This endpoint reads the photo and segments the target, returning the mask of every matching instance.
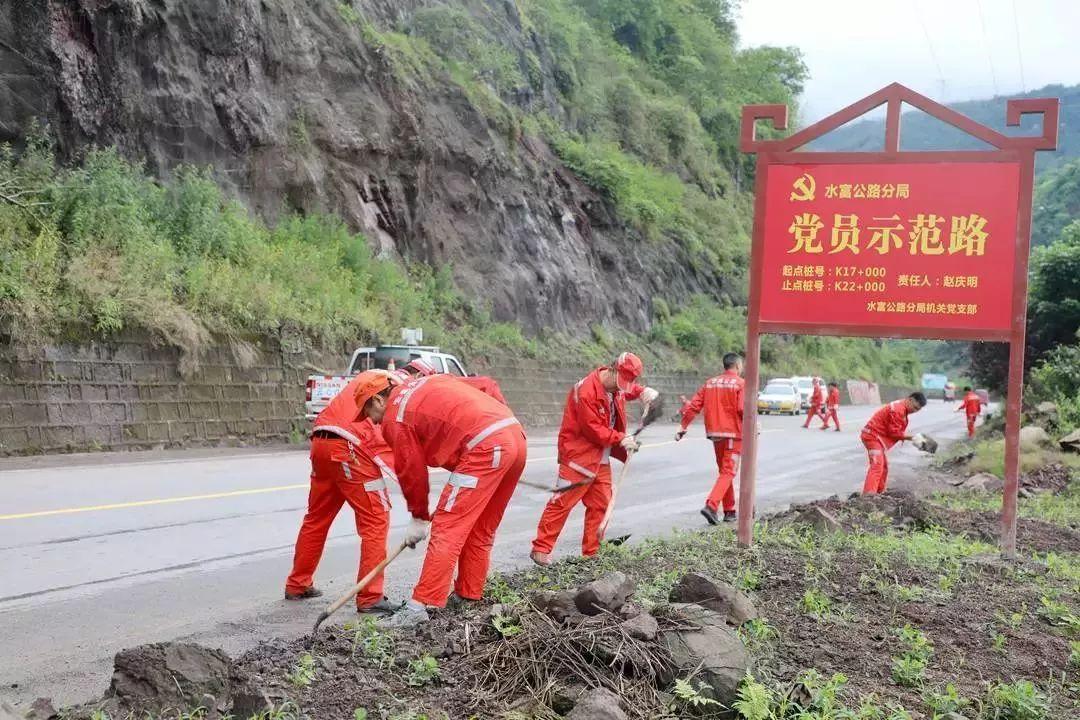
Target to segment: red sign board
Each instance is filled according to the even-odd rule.
[[[1007,555],[1015,554],[1020,420],[1026,320],[1028,258],[1035,151],[1057,148],[1059,102],[1052,98],[1019,98],[1006,102],[1006,125],[1018,128],[1024,115],[1042,115],[1041,135],[1006,135],[895,83],[787,137],[763,139],[756,135],[757,121],[771,121],[776,130],[787,129],[787,107],[782,105],[752,105],[743,107],[740,149],[756,154],[755,214],[747,317],[746,384],[751,388],[759,386],[760,336],[765,333],[908,337],[1009,342],[1010,349],[1001,545]],[[914,152],[901,149],[902,105],[911,106],[983,142],[987,149]],[[824,152],[806,149],[810,142],[884,105],[886,110],[883,150],[868,152]],[[750,544],[754,511],[757,435],[751,432],[743,438],[738,537],[742,545]],[[746,393],[745,418],[756,413],[755,393]]]
[[[1020,168],[1017,162],[949,162],[941,163],[797,163],[770,165],[766,179],[759,318],[765,323],[825,325],[842,330],[844,325],[883,328],[882,334],[902,334],[902,328],[956,328],[1008,331],[1012,324],[1012,286],[1016,247]]]

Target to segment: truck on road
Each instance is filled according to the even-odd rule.
[[[361,347],[354,351],[344,373],[340,375],[310,375],[306,382],[305,418],[311,422],[347,384],[358,373],[371,369],[399,369],[415,359],[423,359],[434,367],[438,372],[461,376],[467,375],[462,362],[453,355],[441,352],[439,347],[412,345],[383,345],[376,347]]]

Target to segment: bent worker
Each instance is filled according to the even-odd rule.
[[[579,501],[586,505],[581,550],[584,557],[595,555],[601,546],[600,527],[612,497],[611,457],[627,463],[629,455],[640,448],[633,435],[627,433],[625,400],[640,399],[647,407],[660,393],[636,383],[643,370],[643,363],[634,353],[622,353],[610,366],[598,368],[574,385],[568,394],[558,438],[558,466],[557,488],[570,488],[562,492],[553,493],[539,521],[530,556],[537,565],[546,566],[551,563],[551,555],[570,512]]]
[[[724,373],[707,380],[699,389],[683,413],[681,429],[676,433],[676,441],[682,440],[695,417],[704,409],[706,437],[713,442],[718,471],[717,479],[700,512],[711,526],[719,523],[718,513],[722,502],[724,523],[736,521],[736,495],[734,489],[734,479],[739,470],[741,451],[744,398],[743,360],[737,353],[728,353],[723,357]]]
[[[978,394],[974,392],[970,386],[965,386],[964,389],[965,394],[960,405],[956,411],[966,411],[967,428],[968,438],[973,438],[975,434],[976,421],[981,412],[984,405],[982,399]]]
[[[888,476],[887,452],[897,443],[914,439],[907,432],[909,416],[925,407],[927,400],[922,392],[914,392],[906,398],[888,403],[874,413],[862,430],[861,440],[868,453],[869,465],[864,484],[863,494],[874,494],[884,492],[887,486]]]
[[[444,608],[449,598],[455,569],[454,594],[463,601],[481,599],[495,535],[526,462],[526,439],[520,424],[504,404],[450,375],[421,376],[401,386],[364,387],[355,400],[363,416],[381,426],[385,439],[394,450],[397,475],[412,518],[404,541],[412,546],[431,535],[421,573],[410,600],[385,623],[389,626],[409,626],[428,620],[427,607]],[[429,465],[452,471],[432,514],[429,507]]]
[[[378,428],[368,420],[357,417],[356,394],[373,383],[381,387],[389,381],[387,371],[373,370],[360,373],[342,390],[316,418],[311,439],[311,469],[308,508],[297,538],[292,570],[286,582],[285,596],[289,601],[318,597],[323,593],[313,585],[313,575],[321,558],[330,526],[344,504],[348,503],[354,512],[356,529],[361,541],[358,581],[385,559],[390,509],[388,481],[395,481],[393,454]],[[390,613],[396,608],[383,597],[383,577],[380,573],[355,597],[358,613]]]
[[[806,420],[803,426],[804,429],[809,428],[811,422],[814,417],[820,414],[823,403],[823,394],[819,378],[816,377],[812,379],[812,393],[809,402],[809,407],[807,413]]]
[[[467,376],[447,375],[476,388],[505,405],[509,405],[502,393],[497,381],[490,377],[477,375]],[[413,377],[421,376],[425,377],[443,373],[435,368],[432,364],[421,358],[416,358],[409,363],[399,372],[401,377],[406,381]]]
[[[828,430],[830,418],[835,424],[835,432],[841,431],[838,415],[838,410],[840,403],[840,393],[838,384],[834,381],[827,384],[828,390],[825,405],[825,410],[822,416],[823,424],[820,430]]]

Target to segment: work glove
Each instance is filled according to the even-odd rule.
[[[660,394],[658,391],[650,387],[645,387],[640,396],[641,402],[647,407],[653,403]]]
[[[684,429],[680,429],[680,430],[676,432],[675,437],[676,442],[680,441],[684,438],[688,431]]]
[[[640,444],[634,436],[627,434],[620,442],[620,446],[629,453],[636,453],[640,448]]]
[[[417,544],[424,540],[428,536],[430,521],[420,519],[413,517],[406,532],[404,543],[411,548],[415,548]]]

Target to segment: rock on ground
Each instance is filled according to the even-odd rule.
[[[635,582],[624,573],[617,571],[606,574],[580,587],[574,599],[577,610],[586,615],[594,615],[605,612],[617,613],[626,603],[633,594],[635,589]]]
[[[143,712],[157,713],[166,710],[184,710],[199,706],[206,707],[209,716],[229,712],[242,717],[259,712],[268,706],[266,699],[235,666],[231,658],[223,652],[194,644],[173,642],[138,646],[122,650],[115,656],[113,677],[106,697],[123,708]]]
[[[576,591],[572,590],[565,590],[561,591],[542,591],[533,594],[530,599],[533,606],[540,612],[547,615],[557,622],[562,622],[573,616],[580,614],[575,603]]]
[[[1077,429],[1066,435],[1059,440],[1059,444],[1062,449],[1068,451],[1080,453],[1080,429]]]
[[[750,599],[730,585],[716,580],[707,575],[695,572],[686,574],[678,581],[669,594],[669,600],[678,603],[693,603],[719,614],[730,624],[740,626],[745,622],[758,616],[758,612]]]
[[[657,638],[659,631],[659,627],[657,621],[652,615],[643,612],[630,619],[626,620],[621,623],[621,627],[629,636],[639,640],[650,642]]]
[[[968,489],[998,492],[1004,488],[1004,481],[993,474],[987,473],[979,473],[972,476],[963,482],[960,487],[964,489]]]
[[[1019,439],[1021,447],[1028,448],[1044,447],[1050,445],[1052,441],[1046,430],[1041,427],[1034,425],[1030,425],[1021,428],[1019,435]]]
[[[621,708],[619,696],[605,688],[598,688],[586,692],[574,707],[572,711],[566,716],[567,720],[626,720],[627,716]]]
[[[835,516],[819,506],[813,505],[799,512],[794,518],[794,522],[807,525],[814,529],[817,533],[829,533],[842,531],[842,526]]]
[[[661,640],[670,653],[676,667],[681,674],[695,673],[695,680],[705,684],[705,693],[729,708],[736,699],[739,686],[751,664],[749,655],[742,641],[734,630],[728,627],[725,616],[697,605],[677,604],[672,606],[678,617],[697,627],[689,630],[668,630],[661,633]]]

